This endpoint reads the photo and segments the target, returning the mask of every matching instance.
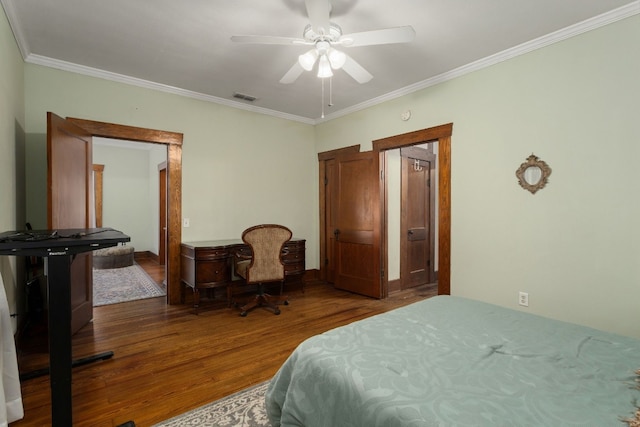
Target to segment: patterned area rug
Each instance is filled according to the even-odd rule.
[[[270,381],[262,383],[201,407],[158,424],[153,427],[192,427],[196,426],[203,427],[270,427],[264,404],[264,397]]]
[[[146,273],[142,268],[135,264],[127,267],[110,269],[93,269],[93,292],[94,306],[101,306],[129,301],[162,296],[166,295],[166,291],[155,283]]]

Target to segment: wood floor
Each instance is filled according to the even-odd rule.
[[[73,336],[73,354],[75,359],[106,351],[115,352],[111,359],[75,368],[73,372],[73,425],[98,427],[117,426],[132,419],[138,427],[149,426],[271,378],[296,346],[306,338],[336,327],[430,297],[437,293],[436,286],[422,287],[396,294],[386,300],[376,300],[336,290],[330,285],[320,282],[308,282],[304,294],[300,288],[288,289],[290,305],[281,307],[281,314],[277,316],[263,309],[256,309],[243,319],[235,308],[227,308],[223,300],[204,300],[197,316],[190,305],[168,306],[161,297],[94,308],[94,321]],[[21,382],[25,417],[11,426],[50,426],[50,388],[48,375]],[[31,330],[26,341],[18,344],[19,364],[22,373],[47,365],[46,336],[42,331]],[[163,274],[162,268],[147,260],[138,262],[160,283]]]

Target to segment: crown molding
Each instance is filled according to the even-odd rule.
[[[14,6],[14,2],[10,0],[0,0],[10,26],[19,49],[23,59],[24,61],[30,52],[30,49],[23,31]]]
[[[538,38],[457,68],[386,94],[327,115],[322,119],[317,119],[316,124],[338,118],[418,91],[494,65],[499,63],[587,32],[630,17],[640,13],[640,0],[637,0],[629,4],[611,11]]]
[[[30,54],[26,59],[25,62],[89,76],[135,86],[159,91],[222,105],[243,110],[272,116],[288,120],[301,122],[308,124],[315,124],[312,119],[255,106],[243,104],[243,103],[179,88],[150,81],[120,74],[55,59],[43,56]]]
[[[624,19],[640,13],[640,0],[635,1],[624,6],[538,38],[438,75],[327,115],[323,118],[313,119],[246,104],[231,100],[149,81],[38,55],[31,54],[29,47],[16,14],[12,0],[0,0],[8,19],[19,49],[25,62],[145,88],[174,94],[243,110],[307,124],[315,125],[335,119],[418,91],[491,66],[527,53]]]

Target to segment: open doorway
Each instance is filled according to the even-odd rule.
[[[96,226],[106,226],[126,231],[132,240],[123,248],[94,252],[93,262],[94,272],[93,290],[94,294],[94,306],[98,306],[166,295],[164,236],[158,233],[159,228],[166,230],[166,214],[159,207],[166,198],[166,184],[159,181],[159,167],[164,166],[163,175],[166,181],[166,167],[167,149],[164,145],[98,137],[94,137],[92,155],[94,166],[94,189]],[[111,253],[118,250],[131,251],[118,256]]]
[[[451,137],[454,124],[450,123],[434,127],[415,131],[373,141],[373,151],[383,160],[389,151],[406,147],[420,146],[425,147],[433,143],[433,148],[437,147],[436,170],[435,178],[437,182],[435,186],[436,196],[433,203],[435,219],[434,232],[435,242],[434,253],[435,257],[434,266],[434,273],[437,277],[438,294],[450,294],[451,244]],[[387,224],[389,213],[386,189],[386,180],[389,175],[386,169],[386,162],[381,160],[381,191],[385,195],[380,204],[381,214],[381,221],[384,226],[382,230],[387,230]],[[389,291],[389,264],[389,235],[385,232],[382,237],[381,251],[383,256],[383,263],[382,288]]]
[[[386,151],[423,144],[436,143],[438,148],[437,161],[435,213],[436,222],[434,227],[437,245],[434,249],[436,256],[438,294],[450,294],[451,189],[451,139],[453,123],[407,133],[373,141],[371,152],[360,152],[360,147],[356,145],[318,154],[319,165],[320,257],[320,265],[319,278],[333,284],[337,276],[336,267],[340,255],[336,254],[335,236],[341,236],[340,228],[336,226],[333,216],[338,210],[333,202],[338,200],[339,196],[333,193],[338,190],[331,185],[332,178],[341,173],[335,162],[340,159],[347,159],[356,155],[369,155],[374,166],[379,167],[374,175],[376,191],[379,191],[379,197],[369,192],[372,197],[361,198],[369,201],[367,214],[359,217],[367,219],[372,231],[368,236],[373,248],[365,254],[357,253],[350,259],[369,260],[371,255],[379,257],[380,263],[359,262],[361,269],[372,282],[372,287],[380,287],[381,298],[386,298],[389,292],[388,267],[388,248],[387,221],[388,210],[386,196],[386,180],[388,176],[384,160]],[[353,244],[352,248],[358,249],[366,246]]]
[[[162,145],[104,138],[93,137],[93,163],[102,165],[101,175],[102,203],[98,204],[99,195],[96,190],[96,221],[100,215],[103,219],[103,223],[108,226],[127,231],[137,252],[149,252],[160,259],[161,253],[161,238],[157,231],[167,216],[160,213],[161,191],[166,192],[166,185],[162,185],[158,178],[160,165],[164,165],[166,171],[167,148]],[[99,208],[103,214],[98,215]]]
[[[138,143],[145,143],[160,144],[166,148],[167,182],[167,228],[166,263],[167,303],[172,304],[180,304],[182,299],[180,281],[180,254],[181,232],[181,219],[182,215],[181,204],[182,162],[182,145],[183,135],[179,133],[93,121],[76,118],[67,118],[68,121],[85,130],[94,137],[129,140]]]

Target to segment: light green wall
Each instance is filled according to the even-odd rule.
[[[387,279],[390,281],[400,279],[400,270],[401,266],[400,262],[401,222],[401,158],[399,149],[395,149],[387,152],[386,165],[387,203],[387,241],[388,249],[387,272]]]
[[[260,223],[281,223],[291,228],[295,236],[307,239],[307,269],[318,268],[318,243],[317,156],[315,151],[313,126],[170,94],[85,76],[27,63],[25,67],[27,131],[30,141],[46,133],[46,112],[50,111],[62,117],[73,117],[184,133],[182,160],[183,171],[182,194],[183,216],[190,219],[190,227],[183,228],[182,241],[238,238],[245,228]],[[31,144],[30,148],[42,152],[44,144]]]
[[[452,293],[516,308],[518,290],[530,293],[530,307],[525,310],[640,338],[640,273],[639,252],[640,183],[635,172],[639,151],[640,54],[637,48],[640,37],[640,16],[635,16],[477,72],[314,127],[173,95],[26,64],[23,89],[22,64],[6,20],[0,20],[0,91],[1,194],[0,226],[13,229],[17,215],[4,202],[15,198],[14,161],[15,123],[22,123],[27,135],[27,158],[42,159],[46,111],[68,116],[185,133],[183,168],[183,212],[192,225],[182,231],[184,240],[236,237],[244,227],[259,222],[279,222],[289,225],[297,236],[307,238],[307,268],[318,268],[317,152],[358,144],[370,150],[372,140],[453,121],[452,161]],[[554,169],[548,187],[533,196],[517,186],[514,171],[533,151]],[[0,267],[5,283],[14,276],[4,257]],[[400,114],[410,108],[413,114],[409,122],[400,121]],[[27,167],[28,175],[37,171]]]
[[[24,228],[25,214],[26,207],[24,199],[25,177],[24,155],[25,151],[24,143],[25,137],[24,133],[25,121],[23,62],[4,12],[0,7],[0,68],[0,228],[0,232]],[[17,313],[24,314],[23,306],[24,302],[22,295],[18,289],[24,279],[24,273],[22,267],[18,269],[17,265],[22,266],[22,259],[18,264],[15,257],[0,256],[0,286],[4,285],[11,313]],[[16,328],[16,319],[12,318],[14,331]]]
[[[451,294],[482,300],[517,309],[518,291],[529,292],[531,303],[527,311],[640,338],[640,226],[640,180],[637,173],[640,154],[640,16],[635,16],[431,88],[316,126],[317,152],[355,144],[370,150],[372,140],[452,122],[452,173]],[[548,187],[533,195],[519,187],[514,171],[533,152],[553,168]],[[408,108],[414,113],[408,122],[400,121],[400,114]]]

